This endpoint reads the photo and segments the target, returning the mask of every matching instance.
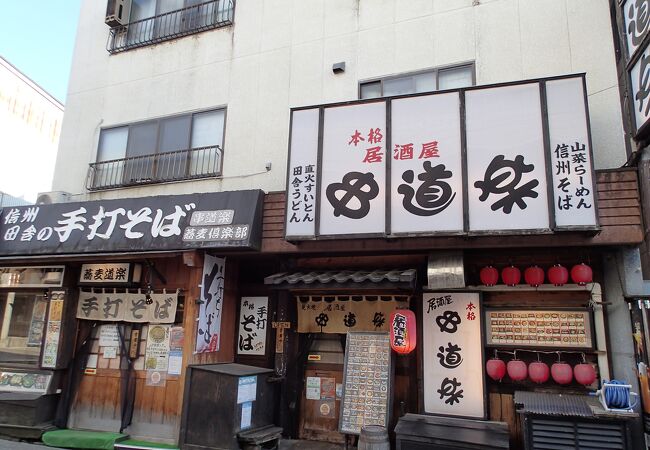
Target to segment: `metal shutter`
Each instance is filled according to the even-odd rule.
[[[619,424],[599,422],[579,422],[568,418],[563,421],[545,420],[538,418],[531,418],[529,423],[530,449],[543,450],[625,450],[626,446],[625,431],[624,427]]]

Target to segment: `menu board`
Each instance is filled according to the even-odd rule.
[[[392,364],[389,337],[389,333],[365,332],[348,332],[347,337],[347,343],[345,356],[342,405],[340,414],[339,431],[345,434],[359,434],[364,425],[373,425],[388,426],[390,409]]]
[[[567,347],[572,348],[593,348],[592,335],[592,327],[589,311],[583,310],[487,310],[486,315],[486,345],[503,346]]]

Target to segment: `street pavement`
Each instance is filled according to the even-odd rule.
[[[46,447],[48,446],[27,443],[5,440],[0,438],[0,450],[46,450],[44,449],[52,450],[52,447]]]

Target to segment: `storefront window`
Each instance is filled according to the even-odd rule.
[[[38,365],[47,307],[47,302],[43,294],[10,292],[0,293],[0,364],[24,366],[34,366]]]

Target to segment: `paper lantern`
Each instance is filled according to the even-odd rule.
[[[521,360],[515,360],[508,361],[507,366],[507,372],[509,377],[514,381],[520,381],[526,379],[527,375],[527,366],[525,362]]]
[[[571,273],[571,278],[577,285],[583,286],[587,284],[592,282],[593,278],[593,272],[590,266],[583,263],[572,266]]]
[[[538,266],[534,265],[536,266],[531,266],[526,269],[524,273],[524,278],[527,284],[528,284],[532,287],[536,287],[543,284],[545,276],[544,270]]]
[[[505,376],[506,372],[506,365],[504,361],[496,357],[489,360],[486,364],[486,370],[489,377],[495,381],[501,381],[504,376]]]
[[[499,275],[497,269],[491,266],[486,266],[481,269],[480,274],[480,279],[483,285],[488,286],[493,286],[498,283]]]
[[[573,370],[574,375],[577,382],[583,385],[588,386],[594,383],[597,377],[595,368],[592,364],[582,363],[575,366]]]
[[[520,283],[521,277],[521,272],[518,268],[511,265],[512,266],[506,267],[502,270],[501,277],[504,283],[509,286],[514,286]]]
[[[417,340],[416,327],[416,319],[413,311],[406,309],[400,309],[392,312],[389,319],[390,327],[390,338],[391,348],[396,352],[400,354],[407,354],[415,349]]]
[[[540,361],[536,361],[531,363],[528,368],[529,378],[534,382],[539,384],[544,383],[549,379],[550,374],[550,370],[547,364]]]
[[[568,282],[568,276],[569,278],[568,270],[563,266],[559,264],[556,264],[548,270],[548,276],[549,282],[557,286],[562,286]]]
[[[557,362],[552,365],[551,370],[551,376],[555,382],[561,385],[565,385],[571,383],[573,376],[573,371],[572,367],[568,364],[564,362]]]

